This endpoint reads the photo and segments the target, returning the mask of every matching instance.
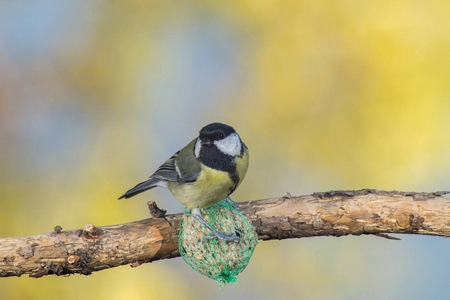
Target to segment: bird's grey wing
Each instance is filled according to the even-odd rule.
[[[192,154],[186,153],[180,153],[180,154],[176,160],[176,165],[179,177],[179,181],[188,183],[190,182],[194,182],[197,178],[201,170],[201,167],[199,161],[197,160],[192,151]]]
[[[194,150],[196,139],[195,139],[185,147],[176,153],[159,167],[149,178],[148,180],[140,183],[122,195],[119,199],[132,197],[145,191],[153,188],[157,186],[165,186],[165,182],[174,182],[185,183],[194,182],[198,176],[201,170],[200,164],[194,156]]]
[[[150,179],[157,179],[167,181],[178,181],[178,177],[179,177],[178,173],[176,169],[176,159],[180,151],[176,153],[159,167],[150,177]]]
[[[157,186],[165,186],[166,181],[178,181],[178,174],[175,165],[176,158],[179,152],[177,152],[163,164],[158,168],[156,172],[149,177],[149,179],[136,185],[136,186],[129,190],[123,195],[119,199],[125,198],[126,199],[132,197],[145,191],[153,188]]]
[[[161,179],[161,180],[184,183],[194,182],[198,176],[201,170],[200,163],[194,155],[194,150],[196,139],[195,139],[185,147],[176,153],[157,169],[157,171],[149,178]]]

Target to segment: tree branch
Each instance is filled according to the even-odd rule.
[[[423,193],[401,192],[390,192],[364,189],[357,191],[333,191],[304,196],[292,197],[288,194],[282,197],[240,203],[240,209],[255,227],[260,240],[265,240],[310,237],[315,236],[334,236],[372,234],[390,238],[387,234],[398,233],[450,236],[450,195],[446,192]],[[90,224],[79,230],[62,231],[57,225],[54,232],[22,237],[0,238],[0,277],[28,275],[38,277],[50,274],[63,275],[77,273],[87,275],[103,269],[129,264],[134,267],[144,263],[178,256],[178,235],[181,213],[158,218],[153,218],[117,225],[96,227]]]

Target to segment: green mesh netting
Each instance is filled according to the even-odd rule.
[[[228,242],[220,240],[216,238],[210,239],[202,243],[203,237],[210,234],[209,230],[192,216],[187,208],[185,211],[181,223],[179,238],[179,251],[185,262],[198,272],[208,277],[219,281],[221,286],[228,283],[237,281],[236,276],[243,271],[248,264],[258,241],[255,229],[241,212],[231,204],[222,201],[215,205],[201,210],[201,215],[203,219],[209,223],[212,227],[221,232],[234,234],[238,231],[240,234],[240,240],[233,242]]]

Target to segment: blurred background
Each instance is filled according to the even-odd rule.
[[[234,195],[234,200],[245,201],[280,196],[288,190],[293,196],[337,189],[369,188],[411,191],[450,190],[450,4],[446,1],[228,1],[69,1],[45,0],[41,1],[0,1],[0,237],[23,236],[52,231],[56,224],[67,230],[80,228],[86,224],[109,225],[149,218],[146,201],[154,200],[171,214],[184,209],[166,190],[153,190],[130,200],[116,201],[126,190],[149,176],[160,164],[197,135],[199,129],[210,122],[219,121],[234,126],[250,149],[251,164],[246,179]],[[450,240],[436,237],[401,236],[402,242],[369,236],[336,238],[328,237],[260,242],[246,271],[239,276],[240,282],[220,290],[217,283],[193,271],[180,258],[156,262],[135,268],[124,266],[84,276],[0,279],[0,299],[275,299],[449,299],[448,282],[450,275]]]

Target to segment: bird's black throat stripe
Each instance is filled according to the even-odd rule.
[[[233,156],[224,153],[220,151],[217,147],[213,146],[202,145],[199,157],[200,161],[205,165],[213,169],[226,172],[228,173],[234,185],[230,189],[230,194],[235,190],[240,180],[238,173],[237,174],[236,164]]]
[[[213,169],[221,171],[229,172],[229,173],[233,172],[236,168],[235,162],[233,157],[220,151],[218,148],[212,145],[202,145],[200,152],[199,159],[203,164]]]

